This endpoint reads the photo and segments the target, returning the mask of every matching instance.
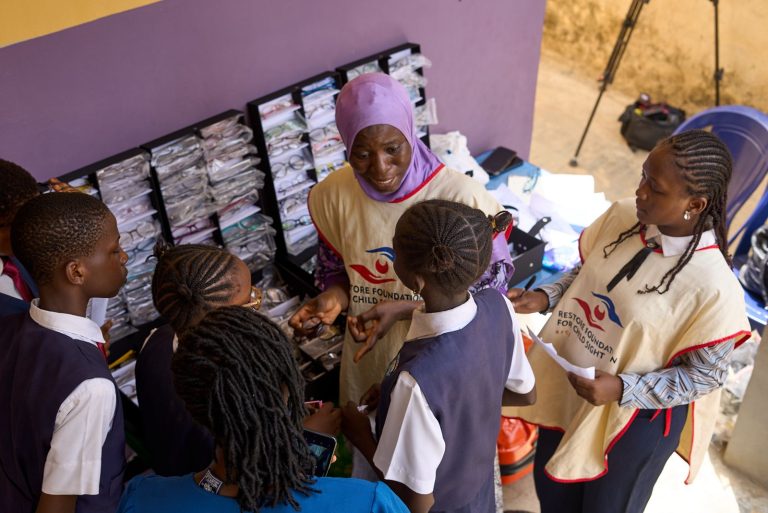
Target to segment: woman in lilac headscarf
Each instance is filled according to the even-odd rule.
[[[492,215],[503,209],[480,184],[463,174],[446,168],[417,136],[411,101],[404,87],[385,73],[373,73],[360,76],[346,84],[339,95],[336,108],[336,122],[348,154],[349,165],[332,173],[312,190],[309,200],[309,210],[320,237],[319,258],[316,281],[322,293],[304,305],[291,319],[290,324],[300,332],[322,323],[331,325],[341,311],[348,311],[349,323],[342,353],[340,392],[341,405],[348,400],[357,401],[370,386],[381,381],[388,365],[402,346],[413,310],[420,305],[418,291],[410,291],[398,280],[392,267],[394,255],[391,247],[395,224],[403,212],[413,203],[436,198],[463,202]],[[513,267],[504,235],[494,240],[494,249],[489,269],[478,282],[478,288],[493,287],[504,293]]]

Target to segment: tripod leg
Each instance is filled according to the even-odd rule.
[[[643,5],[651,0],[632,0],[631,4],[612,52],[601,79],[601,86],[600,91],[588,121],[574,155],[569,163],[573,168],[579,164],[577,159],[603,94],[607,88],[608,84],[612,83],[614,77],[627,46]]]
[[[718,10],[719,0],[711,0],[714,8],[714,18],[715,50],[715,70],[714,74],[715,88],[715,106],[720,106],[720,83],[723,77],[724,71],[720,66],[719,61],[719,25]]]

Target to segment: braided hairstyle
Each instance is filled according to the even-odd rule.
[[[303,437],[302,420],[304,413],[304,381],[293,359],[289,341],[275,323],[251,309],[238,306],[227,306],[209,312],[202,321],[184,333],[172,363],[176,390],[194,419],[211,431],[223,452],[227,481],[239,485],[237,500],[243,511],[257,511],[261,507],[288,503],[298,511],[298,505],[291,492],[306,494],[316,491],[311,487],[314,461]]]
[[[0,224],[10,223],[18,210],[25,202],[39,194],[38,186],[35,179],[24,169],[20,166],[12,162],[0,159]]]
[[[489,265],[492,249],[493,234],[505,231],[513,219],[509,212],[503,211],[493,216],[487,216],[481,211],[464,204],[445,200],[428,200],[413,205],[402,215],[397,224],[394,238],[398,247],[396,258],[405,260],[409,269],[413,272],[434,277],[435,282],[447,293],[461,292],[476,282]]]
[[[21,206],[14,219],[11,230],[11,241],[14,254],[28,270],[38,285],[44,285],[50,283],[60,265],[71,260],[92,255],[98,242],[105,232],[106,220],[112,216],[106,205],[96,198],[84,193],[51,193],[34,197]]]
[[[670,137],[660,142],[657,147],[668,146],[671,151],[675,162],[687,187],[686,192],[691,196],[698,196],[707,198],[707,205],[700,215],[694,227],[693,237],[673,268],[662,277],[659,283],[653,286],[645,285],[644,290],[638,290],[639,295],[654,292],[662,294],[668,290],[675,277],[691,259],[699,243],[703,232],[710,229],[714,230],[718,246],[729,266],[732,262],[728,251],[726,217],[727,192],[732,172],[732,158],[730,152],[723,142],[715,134],[702,130],[690,130]],[[640,231],[641,227],[639,222],[618,236],[617,240],[604,247],[604,257],[608,256],[616,246]]]
[[[236,285],[230,277],[237,264],[237,257],[223,249],[211,246],[193,244],[171,247],[160,240],[155,247],[154,253],[158,261],[152,280],[152,292],[154,305],[158,311],[169,323],[178,335],[203,317],[208,311],[228,303],[235,292]]]

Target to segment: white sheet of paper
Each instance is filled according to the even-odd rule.
[[[542,348],[557,364],[567,371],[588,379],[595,379],[595,368],[591,367],[585,368],[577,366],[571,363],[564,358],[558,355],[557,351],[552,344],[543,342],[529,327],[528,329],[528,333],[532,340]]]

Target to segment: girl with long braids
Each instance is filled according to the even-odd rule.
[[[468,290],[486,268],[491,257],[494,233],[503,232],[512,218],[506,210],[492,217],[464,204],[442,200],[429,200],[410,206],[398,221],[394,233],[395,271],[400,280],[424,299],[423,306],[416,310],[402,348],[389,366],[380,388],[374,387],[360,400],[370,411],[376,410],[376,437],[371,431],[367,417],[358,411],[358,406],[350,402],[343,408],[343,430],[345,435],[410,508],[411,512],[442,511],[480,512],[487,513],[495,511],[493,467],[502,404],[531,404],[535,399],[534,377],[524,352],[520,330],[510,303],[497,289],[485,289],[473,295]]]
[[[555,284],[528,291],[513,289],[508,292],[518,312],[553,311],[540,337],[554,345],[559,354],[578,366],[595,367],[595,380],[564,373],[535,345],[528,355],[537,377],[540,400],[535,406],[504,411],[541,426],[534,467],[534,478],[543,513],[643,512],[666,461],[675,450],[690,464],[688,483],[695,477],[710,440],[732,349],[750,337],[741,287],[732,273],[727,247],[725,210],[732,167],[730,152],[717,136],[702,130],[690,130],[661,141],[645,161],[635,200],[619,201],[582,233],[579,241],[582,265]]]
[[[196,324],[211,310],[229,305],[248,305],[258,308],[261,295],[259,290],[251,286],[251,274],[245,262],[222,248],[194,244],[171,247],[161,243],[154,248],[157,263],[152,282],[153,301],[158,311],[169,324],[154,330],[141,349],[136,364],[136,385],[144,437],[149,452],[153,470],[159,475],[176,476],[199,470],[209,464],[213,457],[214,443],[210,433],[194,422],[175,392],[172,384],[171,359],[178,346],[179,336]],[[340,410],[334,409],[332,403],[326,402],[320,410],[304,419],[308,429],[333,435],[338,431],[340,424]]]
[[[210,432],[216,444],[215,461],[199,472],[177,477],[139,476],[129,483],[118,513],[193,512],[207,513],[272,512],[379,512],[406,513],[405,505],[383,484],[351,479],[329,478],[312,478],[313,458],[301,432],[304,413],[304,382],[292,356],[290,343],[276,324],[250,308],[228,306],[210,311],[200,322],[183,333],[172,363],[175,388],[194,420]]]

